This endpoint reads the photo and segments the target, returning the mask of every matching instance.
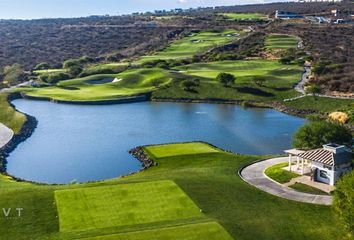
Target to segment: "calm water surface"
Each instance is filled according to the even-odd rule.
[[[140,163],[128,154],[128,150],[140,145],[190,141],[205,141],[224,149],[246,154],[269,154],[280,153],[291,146],[291,138],[293,133],[303,124],[305,120],[278,112],[270,109],[244,108],[232,105],[168,103],[156,103],[148,102],[125,104],[92,106],[59,104],[43,101],[24,100],[20,99],[12,102],[21,111],[36,117],[39,121],[38,126],[33,135],[27,140],[19,145],[15,151],[9,155],[7,169],[10,174],[23,179],[48,183],[68,183],[74,180],[80,182],[107,179],[130,173],[141,169]]]

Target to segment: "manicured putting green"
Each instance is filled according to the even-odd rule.
[[[237,39],[239,34],[234,30],[226,30],[221,32],[217,32],[205,31],[197,33],[192,33],[191,35],[181,39],[174,42],[169,46],[163,50],[159,51],[154,55],[143,56],[140,60],[136,61],[135,64],[140,64],[149,61],[157,60],[178,59],[189,58],[198,53],[206,50],[211,47],[228,43]]]
[[[214,240],[231,240],[233,239],[225,230],[222,226],[215,222],[207,222],[205,223],[189,224],[187,225],[150,230],[133,232],[117,234],[113,235],[102,236],[90,238],[86,238],[83,240],[144,240],[148,239],[155,240],[165,240],[169,239],[178,240],[199,240],[203,239]]]
[[[173,144],[163,145],[149,146],[145,148],[146,151],[154,157],[156,158],[160,158],[176,156],[181,155],[193,155],[197,154],[214,153],[221,151],[205,143],[197,142],[192,142],[194,143],[189,143]]]
[[[298,46],[298,41],[296,37],[295,36],[279,34],[270,34],[272,35],[268,35],[265,40],[265,45],[268,50],[286,49],[293,48],[297,48]]]
[[[65,190],[55,191],[55,197],[59,214],[60,230],[64,232],[79,230],[87,230],[99,228],[115,227],[166,221],[199,217],[204,217],[200,210],[188,196],[172,181],[167,180],[129,184],[123,184],[111,186],[85,188],[70,190]]]

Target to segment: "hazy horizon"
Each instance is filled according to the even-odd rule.
[[[277,2],[281,2],[276,0],[215,0],[217,1],[209,0],[131,0],[128,2],[118,2],[114,0],[0,0],[0,19],[30,19],[53,18],[87,17],[93,15],[115,15],[130,14],[134,12],[144,12],[156,10],[168,10],[176,8],[184,8],[182,9],[201,7],[226,6],[251,4]]]

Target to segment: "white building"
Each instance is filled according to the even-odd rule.
[[[333,186],[340,177],[344,174],[353,170],[353,162],[352,164],[353,155],[351,151],[346,147],[342,145],[332,144],[325,144],[323,148],[306,151],[303,151],[295,149],[286,150],[285,152],[289,154],[289,168],[290,172],[293,162],[292,157],[296,155],[296,167],[300,169],[301,174],[305,174],[305,168],[310,169],[310,174],[313,181],[325,183]]]
[[[343,2],[343,0],[298,0],[298,2]]]

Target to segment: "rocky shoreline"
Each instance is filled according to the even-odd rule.
[[[235,100],[229,100],[209,98],[205,99],[194,99],[180,98],[176,99],[172,98],[153,98],[152,101],[159,102],[170,102],[193,103],[202,103],[225,104],[230,104],[239,105],[247,107],[248,107],[271,108],[280,112],[299,117],[306,117],[307,115],[314,114],[319,114],[319,112],[314,110],[308,110],[292,108],[286,106],[278,102],[271,102],[267,103],[255,101]]]
[[[129,149],[129,153],[135,158],[142,163],[143,170],[145,170],[157,164],[145,153],[145,152],[142,146],[139,146],[134,148],[130,150]]]

